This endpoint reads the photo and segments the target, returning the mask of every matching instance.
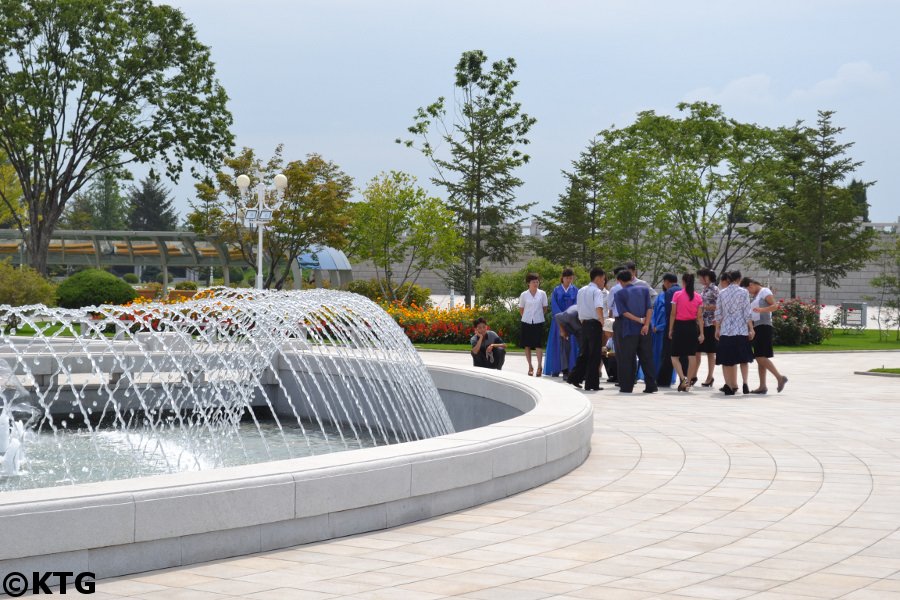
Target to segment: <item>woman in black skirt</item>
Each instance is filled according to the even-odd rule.
[[[545,312],[548,306],[547,294],[539,288],[539,276],[534,273],[528,273],[525,280],[529,288],[520,295],[518,307],[521,317],[521,328],[520,343],[525,349],[528,366],[528,375],[542,376],[542,349],[543,345]],[[537,368],[536,374],[532,365],[532,349],[536,349]]]
[[[715,316],[715,333],[718,340],[716,363],[722,365],[726,384],[721,390],[727,395],[734,395],[737,389],[737,365],[746,365],[754,360],[750,344],[755,334],[752,321],[749,295],[748,291],[740,286],[733,274],[723,275],[730,284],[721,291],[718,298]]]
[[[772,292],[757,281],[750,279],[748,286],[748,290],[753,299],[751,303],[752,317],[756,334],[753,340],[753,352],[758,366],[759,386],[750,392],[756,394],[767,394],[766,376],[768,371],[775,377],[778,392],[782,392],[788,378],[780,374],[771,359],[774,355],[773,346],[773,336],[772,313],[779,308]]]
[[[696,272],[702,287],[700,294],[703,300],[703,329],[704,337],[698,348],[696,355],[698,363],[698,371],[701,360],[701,354],[706,354],[708,369],[706,379],[701,383],[701,387],[712,387],[714,383],[714,375],[716,360],[717,341],[715,334],[715,311],[719,290],[716,273],[712,269],[704,268]]]
[[[671,340],[671,358],[673,366],[681,380],[677,390],[687,392],[696,380],[696,375],[699,365],[697,354],[699,345],[704,340],[703,323],[703,299],[694,289],[694,275],[686,272],[682,277],[682,289],[675,293],[672,299],[672,309],[670,315],[668,336]],[[681,361],[682,356],[688,358],[688,372],[684,373]]]

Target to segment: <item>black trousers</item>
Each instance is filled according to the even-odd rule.
[[[657,390],[657,384],[653,357],[651,335],[634,335],[622,336],[621,349],[617,347],[617,357],[618,376],[620,391],[629,392],[633,390],[636,374],[636,358],[640,358],[641,364],[644,371],[645,390]]]
[[[658,366],[657,375],[658,384],[670,388],[674,369],[671,353],[672,341],[668,336],[667,330],[665,330],[662,347],[661,364]],[[687,375],[688,367],[688,357],[681,357],[680,361],[682,365],[683,372]]]
[[[597,319],[591,319],[583,322],[579,340],[580,350],[575,366],[569,375],[569,383],[585,383],[585,389],[598,389],[600,384],[599,369],[602,357],[601,350],[603,343],[603,332],[602,325]]]
[[[485,353],[473,354],[473,366],[478,367],[491,369],[502,370],[506,355],[506,350],[503,348],[496,348],[492,351],[493,359],[493,363],[489,360]]]

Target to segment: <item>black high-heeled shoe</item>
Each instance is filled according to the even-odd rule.
[[[743,383],[742,388],[742,393],[746,395],[750,393],[750,391],[749,387],[747,383]]]
[[[696,377],[694,377],[690,379],[689,386],[693,386],[694,385],[698,382],[698,378]]]
[[[731,396],[735,395],[737,390],[733,388],[732,388],[726,384],[727,385],[723,386],[722,390],[726,396]]]
[[[713,378],[708,379],[710,380],[701,383],[702,388],[703,387],[712,387],[714,383],[715,379]]]

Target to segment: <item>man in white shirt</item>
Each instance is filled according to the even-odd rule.
[[[568,378],[569,383],[580,388],[583,380],[586,390],[600,391],[599,380],[599,369],[602,357],[601,350],[603,344],[604,296],[602,289],[605,285],[605,271],[601,268],[595,267],[590,271],[591,283],[579,289],[576,302],[579,319],[582,325],[579,356]]]

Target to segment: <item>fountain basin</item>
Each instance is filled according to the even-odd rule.
[[[182,565],[269,550],[400,525],[502,498],[553,480],[580,465],[589,455],[593,426],[591,405],[584,396],[558,383],[499,372],[445,365],[426,356],[424,360],[458,433],[411,442],[331,454],[204,471],[0,493],[0,569],[20,572],[57,570],[94,572],[98,578]]]

